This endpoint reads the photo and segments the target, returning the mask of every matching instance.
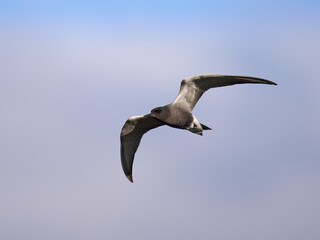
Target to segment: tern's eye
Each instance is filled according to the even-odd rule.
[[[162,109],[160,108],[155,108],[157,109],[153,109],[152,112],[158,114],[162,112]]]

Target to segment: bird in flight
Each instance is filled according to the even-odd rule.
[[[121,143],[121,162],[124,173],[130,182],[133,182],[132,172],[134,157],[143,135],[150,130],[165,125],[180,129],[184,129],[196,134],[202,135],[203,130],[210,130],[212,129],[198,121],[192,113],[194,107],[204,92],[212,88],[239,84],[250,83],[261,84],[278,85],[271,81],[254,77],[227,75],[199,75],[182,80],[179,93],[175,100],[170,104],[160,107],[155,108],[148,114],[141,116],[134,116],[129,118],[125,123],[121,131],[120,137]]]

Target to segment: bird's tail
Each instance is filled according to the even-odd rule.
[[[211,128],[201,123],[200,123],[203,130],[213,130]]]

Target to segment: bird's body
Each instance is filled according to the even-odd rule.
[[[151,111],[151,116],[160,121],[172,127],[183,129],[187,128],[191,125],[193,121],[193,117],[192,112],[188,109],[180,105],[170,104],[165,106],[157,108]]]
[[[192,113],[192,112],[188,105],[180,103],[173,103],[160,107],[159,107],[152,110],[150,115],[154,118],[163,123],[174,128],[185,129],[197,134],[202,135],[202,131],[203,129],[201,124],[200,123]],[[210,130],[207,126],[205,130]]]
[[[240,76],[222,75],[200,75],[182,80],[179,93],[176,99],[170,104],[153,109],[149,115],[131,117],[127,120],[121,131],[121,159],[123,170],[128,179],[132,182],[132,167],[135,153],[140,143],[142,136],[148,131],[152,129],[163,125],[167,125],[171,127],[188,130],[193,133],[200,135],[202,135],[203,130],[209,130],[211,129],[198,121],[196,117],[192,114],[192,110],[204,92],[211,88],[246,83],[255,83],[277,85],[274,82],[260,78]]]

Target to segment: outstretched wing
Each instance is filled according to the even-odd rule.
[[[200,75],[192,77],[182,80],[179,93],[176,99],[174,100],[173,104],[180,103],[187,103],[190,107],[191,111],[193,109],[197,102],[204,92],[211,88],[227,86],[237,84],[250,83],[265,84],[278,85],[271,81],[259,78],[253,77],[242,76],[226,75]]]
[[[148,115],[130,117],[126,122],[122,128],[120,137],[121,143],[121,161],[123,170],[129,181],[133,182],[132,175],[132,171],[135,152],[136,152],[141,140],[142,136],[148,131],[157,127],[164,125],[164,124],[151,117],[149,113]]]

